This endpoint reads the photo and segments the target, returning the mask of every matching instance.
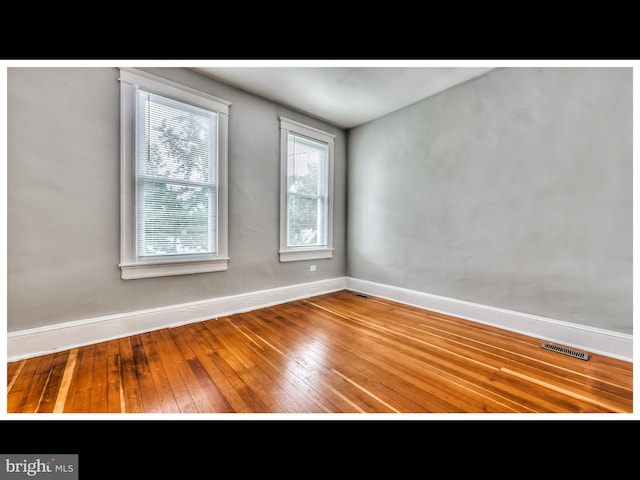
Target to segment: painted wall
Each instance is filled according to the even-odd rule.
[[[121,280],[118,264],[120,260],[120,190],[119,85],[117,68],[18,68],[8,68],[7,132],[8,154],[8,195],[7,200],[8,282],[7,326],[9,332],[107,315],[177,304],[343,276],[346,272],[346,135],[344,131],[252,95],[179,68],[144,68],[150,72],[231,101],[229,129],[229,239],[230,266],[229,271],[147,279]],[[279,263],[279,119],[280,114],[335,134],[335,164],[334,259],[309,262]],[[317,272],[309,272],[309,264],[317,264]]]
[[[512,68],[497,70],[353,130],[349,131],[348,236],[348,273],[351,277],[623,333],[632,334],[632,68]]]

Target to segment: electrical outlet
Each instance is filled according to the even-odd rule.
[[[315,272],[316,270],[316,265],[310,265],[309,267],[309,271],[311,272]]]

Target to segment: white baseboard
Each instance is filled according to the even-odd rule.
[[[331,279],[169,306],[75,321],[39,328],[9,333],[7,337],[7,360],[13,361],[132,335],[252,310],[312,296],[347,289],[442,313],[524,334],[547,341],[631,362],[633,361],[633,336],[487,306],[459,300],[348,277],[339,277]]]
[[[596,328],[556,320],[449,298],[353,278],[347,277],[346,288],[360,293],[367,294],[438,312],[520,333],[554,343],[631,362],[633,361],[633,336]]]
[[[45,327],[9,333],[7,337],[7,361],[13,361],[72,348],[159,329],[200,321],[247,311],[321,294],[345,289],[345,277],[337,278],[271,289],[187,303],[63,323]]]

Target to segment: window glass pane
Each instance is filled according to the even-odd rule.
[[[217,130],[217,113],[209,111],[144,91],[139,91],[138,111],[139,115],[138,130],[139,145],[138,156],[138,173],[196,182],[215,182]]]
[[[311,195],[322,195],[325,189],[324,183],[326,178],[325,167],[328,156],[328,152],[327,145],[322,143],[310,140],[300,136],[289,134],[288,139],[288,179],[287,177],[288,191],[292,193]]]
[[[137,253],[139,257],[192,254],[211,254],[216,252],[216,200],[215,189],[217,154],[217,114],[212,112],[145,91],[138,90],[137,127],[138,131],[136,151],[137,155]]]
[[[213,196],[211,188],[189,186],[142,180],[139,184],[139,194],[138,216],[140,220],[138,224],[139,256],[212,253],[216,251],[210,222],[211,216],[211,200]]]
[[[288,206],[289,215],[288,222],[288,246],[316,246],[323,243],[321,228],[320,215],[322,211],[320,199],[294,195],[290,195]]]

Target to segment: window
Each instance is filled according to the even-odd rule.
[[[138,70],[120,69],[121,103],[121,277],[126,279],[220,271],[228,269],[227,226],[227,136],[229,102]]]
[[[334,135],[281,117],[280,121],[281,139],[281,205],[280,258],[282,262],[316,259],[331,258],[333,253],[332,242],[332,207]]]

